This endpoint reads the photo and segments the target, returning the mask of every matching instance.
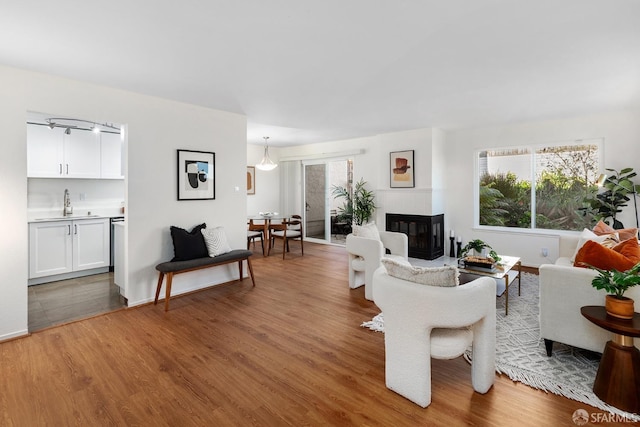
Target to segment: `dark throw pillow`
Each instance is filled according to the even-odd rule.
[[[195,227],[189,232],[181,228],[173,226],[170,227],[174,248],[174,257],[171,261],[184,261],[199,258],[208,257],[209,255],[207,247],[203,236],[201,230],[206,228],[206,224],[204,223]]]

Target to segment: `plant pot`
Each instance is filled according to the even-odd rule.
[[[606,295],[605,302],[605,307],[607,314],[617,318],[624,319],[632,319],[634,314],[634,300],[630,298],[626,297],[617,297],[613,295]]]

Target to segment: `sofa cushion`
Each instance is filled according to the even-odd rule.
[[[373,239],[380,240],[380,235],[378,230],[375,224],[375,222],[371,222],[371,223],[363,225],[352,225],[352,232],[354,236]]]
[[[611,227],[602,220],[601,220],[593,227],[593,232],[597,235],[605,235],[614,233],[618,234],[620,241],[627,240],[633,238],[637,238],[638,228],[616,229]]]
[[[203,236],[207,247],[209,257],[214,257],[230,252],[232,249],[229,244],[227,240],[225,232],[223,227],[217,227],[213,228],[206,228],[201,230]]]
[[[612,248],[617,252],[620,253],[630,260],[637,264],[640,260],[640,247],[636,238],[634,237],[621,242]]]
[[[424,285],[447,287],[451,287],[458,286],[459,282],[459,273],[458,268],[454,266],[434,267],[430,268],[426,267],[415,267],[393,259],[383,258],[381,262],[390,276]]]
[[[208,256],[208,251],[201,230],[207,227],[205,222],[193,228],[190,232],[175,226],[171,226],[170,229],[172,239],[174,247],[174,258],[170,261],[184,261]]]
[[[615,233],[600,235],[595,234],[594,232],[585,228],[582,232],[579,240],[575,250],[571,258],[571,262],[575,263],[576,256],[580,250],[587,241],[593,241],[599,244],[603,243],[612,239],[617,242],[618,238],[617,234]]]
[[[614,269],[620,271],[625,271],[632,267],[637,263],[613,249],[607,248],[591,240],[586,242],[578,252],[575,258],[574,266],[587,268],[591,266],[606,270],[610,270]]]

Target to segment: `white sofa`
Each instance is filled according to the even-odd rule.
[[[374,271],[381,266],[381,258],[387,257],[408,263],[408,238],[406,234],[397,232],[379,231],[380,239],[376,239],[356,236],[352,234],[347,235],[346,240],[346,249],[348,253],[349,288],[355,288],[365,285],[365,298],[369,300],[373,300],[372,287],[372,279]],[[386,249],[391,253],[386,255]]]
[[[598,274],[594,271],[586,268],[574,267],[571,259],[580,240],[579,236],[560,236],[559,257],[554,264],[544,264],[539,267],[540,295],[539,310],[541,338],[544,338],[547,351],[547,355],[551,356],[553,342],[558,342],[601,353],[604,349],[606,342],[612,338],[611,333],[597,326],[582,316],[580,308],[587,305],[599,305],[603,307],[606,293],[604,290],[596,290],[591,284],[591,280]],[[640,285],[627,291],[625,296],[635,299],[637,308],[640,300]],[[635,345],[640,348],[638,339],[634,339]]]
[[[373,277],[373,291],[374,301],[381,309],[384,317],[385,343],[385,381],[388,388],[423,407],[428,406],[431,402],[431,358],[442,359],[453,359],[463,354],[468,347],[472,345],[472,373],[471,377],[473,388],[477,393],[485,393],[493,386],[495,375],[496,312],[495,306],[496,282],[492,278],[482,277],[461,286],[448,287],[420,284],[390,276],[384,266],[376,270]]]

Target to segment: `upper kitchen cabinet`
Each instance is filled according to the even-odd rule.
[[[46,126],[27,124],[27,167],[28,177],[62,177],[64,160],[63,150],[63,135],[64,129],[60,128],[50,129]]]
[[[51,129],[47,125],[27,124],[27,170],[29,178],[90,178],[123,179],[122,168],[122,141],[119,134],[106,132],[98,133],[80,129],[73,129],[66,133],[64,128],[58,126]]]
[[[100,135],[89,131],[79,130],[75,130],[67,134],[63,134],[64,146],[64,157],[65,161],[64,168],[64,176],[68,178],[100,178],[101,157],[100,156]]]
[[[100,133],[101,143],[100,141],[101,152],[101,178],[106,179],[122,179],[124,178],[122,170],[122,139],[120,134],[104,132]]]

